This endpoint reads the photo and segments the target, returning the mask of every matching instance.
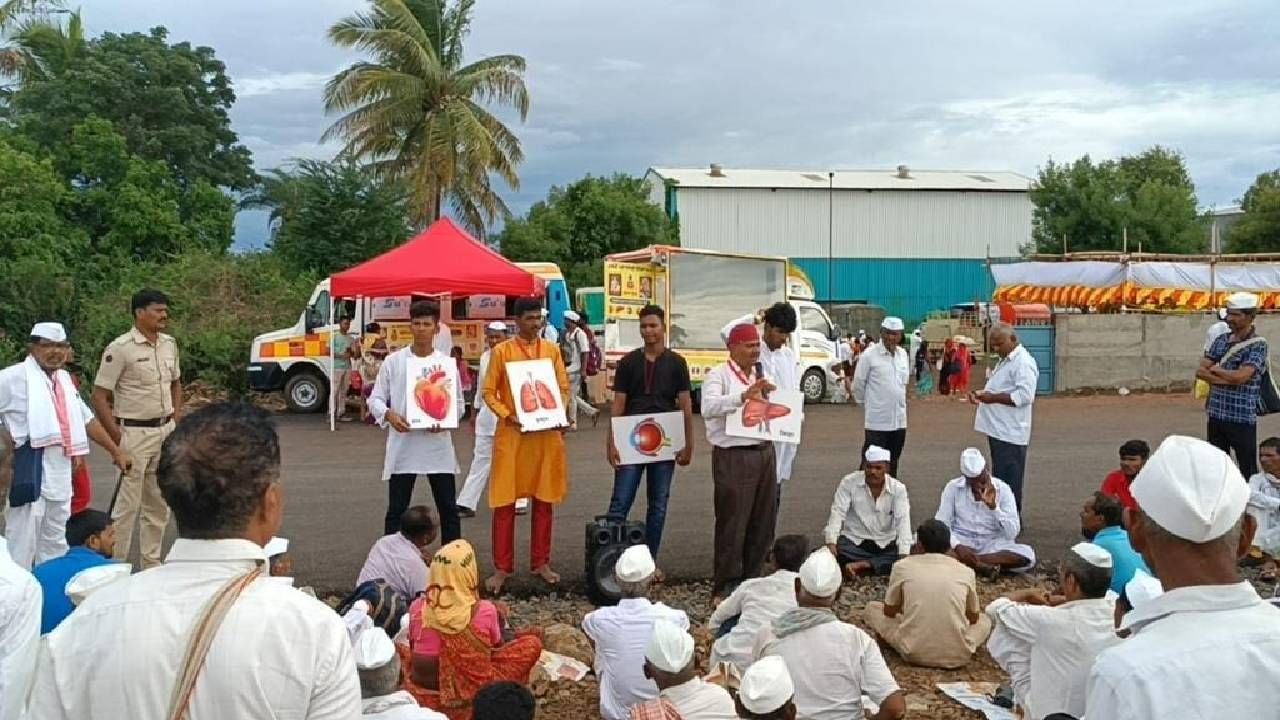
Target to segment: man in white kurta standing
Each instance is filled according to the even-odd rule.
[[[764,375],[777,390],[799,391],[799,360],[789,344],[790,337],[797,327],[797,318],[795,308],[784,302],[779,302],[755,315],[749,315],[735,320],[722,328],[722,338],[726,340],[735,326],[743,324],[762,324],[759,362]],[[798,449],[798,443],[774,442],[776,472],[778,487],[777,501],[780,505],[782,484],[792,475],[792,468]]]
[[[1010,486],[1019,515],[1022,507],[1023,483],[1032,423],[1032,409],[1036,394],[1039,372],[1036,361],[1020,342],[1012,326],[998,323],[988,332],[988,344],[1001,358],[989,378],[983,390],[969,393],[969,402],[978,405],[974,429],[988,437],[993,475]]]
[[[13,477],[9,490],[6,517],[9,551],[16,563],[25,569],[65,554],[68,548],[65,537],[71,502],[73,459],[89,454],[89,437],[111,454],[114,465],[126,472],[131,463],[77,393],[68,373],[63,369],[69,347],[66,333],[61,323],[37,323],[30,333],[27,358],[0,371],[0,418],[14,442]]]
[[[889,475],[898,478],[898,468],[905,443],[907,420],[906,392],[910,374],[910,360],[901,345],[904,327],[900,317],[885,317],[881,327],[881,340],[864,351],[857,366],[853,383],[853,392],[856,402],[864,408],[864,423],[865,433],[862,453],[872,446],[883,448],[890,453]]]
[[[410,307],[411,344],[389,355],[382,365],[369,400],[370,413],[381,428],[389,428],[382,477],[388,484],[388,504],[383,530],[387,536],[398,531],[401,516],[410,505],[417,475],[428,476],[440,524],[442,546],[461,538],[461,526],[455,500],[457,463],[452,441],[452,431],[436,427],[428,429],[411,429],[407,420],[408,389],[407,366],[410,357],[429,358],[444,364],[454,364],[455,360],[432,345],[439,330],[440,308],[435,302],[417,300]],[[463,405],[461,387],[450,388],[460,418]]]
[[[480,498],[486,487],[491,468],[493,440],[497,425],[497,417],[484,401],[481,393],[477,393],[476,400],[477,411],[475,417],[475,442],[472,462],[462,489],[458,495],[456,503],[460,517],[474,517]],[[507,328],[504,322],[495,321],[488,324],[485,333],[486,349],[480,358],[477,378],[483,379],[487,372],[491,349],[507,339]]]

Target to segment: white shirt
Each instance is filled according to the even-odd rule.
[[[24,363],[19,363],[0,370],[0,420],[8,431],[16,446],[21,446],[28,441],[28,389]],[[42,468],[41,497],[56,502],[70,500],[72,493],[71,479],[73,467],[72,461],[58,447],[51,447],[42,453]],[[86,428],[96,417],[77,392],[74,398],[68,398],[69,402],[78,403]],[[47,384],[47,390],[52,393],[54,380],[43,374]]]
[[[1215,340],[1221,335],[1230,332],[1230,328],[1228,324],[1220,320],[1211,325],[1207,332],[1203,352],[1207,354]]]
[[[984,392],[997,393],[1009,393],[1014,403],[1013,407],[996,403],[982,403],[978,405],[975,422],[975,431],[1008,443],[1025,446],[1029,444],[1032,421],[1032,406],[1034,402],[1039,374],[1038,366],[1028,351],[1020,344],[1005,358],[999,362],[984,387]]]
[[[1103,650],[1119,642],[1114,625],[1114,602],[1105,598],[1079,600],[1052,607],[1016,603],[1006,598],[998,598],[987,606],[986,611],[993,621],[1007,630],[1013,641],[1023,645],[1030,658],[1029,685],[1025,705],[1029,719],[1037,720],[1053,713],[1062,712],[1077,718],[1084,717],[1088,675],[1097,655]]]
[[[163,564],[109,584],[90,596],[46,638],[31,697],[30,717],[45,720],[115,720],[119,718],[164,718],[193,626],[213,594],[233,578],[266,561],[263,548],[245,539],[193,540],[179,538]],[[351,643],[341,618],[323,603],[287,585],[262,577],[246,588],[228,612],[213,640],[189,704],[187,720],[305,718],[309,720],[350,720],[360,715],[361,699]]]
[[[799,362],[792,348],[785,344],[772,351],[762,339],[760,349],[760,364],[764,374],[778,390],[799,391]],[[780,483],[790,478],[798,448],[798,443],[774,442],[777,481]],[[727,341],[729,332],[738,325],[755,323],[755,314],[750,314],[737,319],[722,328],[721,335]],[[705,378],[703,393],[705,406]]]
[[[922,333],[918,327],[910,336],[909,344],[910,352],[910,358],[911,362],[914,362],[919,349],[923,342]]]
[[[400,690],[388,695],[369,698],[362,700],[362,714],[358,717],[362,720],[447,720],[447,716],[427,708],[419,706],[413,695],[406,691]]]
[[[768,576],[749,579],[741,583],[732,594],[717,606],[708,622],[708,627],[714,632],[726,621],[735,616],[739,617],[736,625],[728,634],[716,640],[713,646],[713,662],[726,661],[733,663],[743,673],[754,660],[752,653],[755,640],[760,631],[785,612],[796,607],[795,584],[798,573],[786,570],[779,570]]]
[[[743,405],[742,395],[755,379],[754,368],[746,368],[743,373],[748,382],[744,385],[727,361],[710,369],[703,378],[701,389],[702,396],[701,407],[707,440],[711,445],[723,448],[759,445],[759,440],[730,436],[725,431],[728,416],[738,411]]]
[[[863,352],[855,370],[853,385],[854,400],[864,407],[864,427],[869,430],[891,431],[907,428],[907,411],[906,392],[910,374],[910,362],[906,351],[899,346],[892,355],[882,343],[876,343]]]
[[[453,347],[452,334],[451,330],[447,324],[441,321],[438,325],[438,329],[433,341],[433,348],[446,356],[450,356]]]
[[[407,416],[406,364],[412,350],[410,345],[391,353],[383,363],[368,401],[369,410],[376,422],[388,431],[382,479],[387,480],[392,474],[458,474],[458,468],[452,440],[452,430],[433,433],[421,428],[402,433],[391,429],[384,418],[389,407],[403,418]],[[440,362],[454,363],[452,358],[436,350],[430,357]],[[463,411],[463,393],[454,392],[459,418]]]
[[[541,337],[546,340],[558,344],[559,336],[559,332],[555,327],[549,323],[545,323],[541,333]]]
[[[0,536],[0,720],[17,720],[21,717],[28,691],[33,681],[39,647],[42,604],[42,592],[39,584],[30,573],[15,563],[9,553],[5,538]]]
[[[661,617],[687,630],[689,625],[686,613],[643,598],[622,599],[616,606],[599,608],[583,618],[582,629],[595,645],[594,671],[599,681],[600,711],[605,720],[627,720],[631,705],[656,698],[659,692],[654,682],[643,676],[644,654],[651,635],[654,622]]]
[[[571,344],[573,349],[572,357],[570,362],[566,364],[566,373],[571,375],[583,373],[582,360],[582,354],[590,352],[590,342],[585,332],[582,328],[575,326],[568,334],[567,342]]]
[[[852,359],[852,351],[847,341],[841,339],[836,342],[837,354],[837,358],[839,362],[850,362]]]
[[[798,718],[805,720],[846,720],[863,717],[861,696],[866,693],[875,704],[880,704],[899,688],[888,668],[875,641],[863,630],[843,622],[830,622],[777,639],[769,627],[763,629],[756,643],[756,659],[770,655],[782,657],[790,673],[795,689],[794,701]]]
[[[483,392],[476,392],[476,401],[477,409],[475,429],[476,435],[491,437],[495,435],[497,426],[497,417],[483,399]],[[482,388],[486,376],[491,355],[491,349],[486,349],[480,358],[476,386]]]
[[[1253,515],[1257,521],[1258,527],[1255,538],[1255,543],[1260,545],[1264,535],[1273,530],[1280,529],[1280,480],[1266,472],[1259,472],[1248,479],[1251,492],[1248,508],[1249,513]],[[1264,547],[1264,552],[1272,552]]]
[[[990,479],[997,492],[996,509],[988,508],[982,500],[975,499],[964,478],[960,477],[949,481],[942,493],[936,519],[947,525],[951,531],[953,545],[958,544],[982,543],[994,539],[1014,540],[1020,532],[1020,522],[1013,493],[1006,483],[997,478]]]
[[[890,476],[886,476],[884,486],[878,498],[874,498],[866,483],[864,471],[856,471],[841,479],[834,496],[824,534],[825,542],[833,546],[842,535],[857,544],[870,539],[883,548],[896,541],[900,555],[910,555],[913,533],[911,524],[908,492],[905,484]]]
[[[1134,632],[1128,639],[1099,655],[1088,681],[1087,715],[1090,719],[1123,718],[1127,720],[1208,720],[1273,717],[1280,706],[1280,611],[1260,597],[1247,581],[1235,584],[1178,588],[1168,591],[1127,614],[1122,625]]]
[[[674,704],[682,720],[738,720],[735,703],[728,691],[717,685],[709,684],[699,677],[680,685],[668,688],[660,692],[660,696]]]

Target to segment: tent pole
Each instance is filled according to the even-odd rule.
[[[336,411],[334,399],[333,385],[335,381],[334,371],[333,339],[332,334],[334,330],[334,309],[337,299],[331,292],[327,330],[330,336],[327,345],[327,351],[329,362],[328,390],[329,394],[328,403],[329,428],[331,432],[336,431]]]

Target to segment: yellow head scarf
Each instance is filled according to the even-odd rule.
[[[479,601],[478,586],[478,568],[473,548],[466,540],[458,539],[444,546],[434,555],[430,569],[430,575],[423,604],[422,621],[424,627],[449,635],[456,634],[467,628],[471,621],[475,604]]]

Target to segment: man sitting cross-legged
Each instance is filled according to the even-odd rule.
[[[865,452],[863,469],[845,476],[840,482],[835,493],[824,533],[827,547],[838,559],[850,580],[860,574],[885,575],[899,558],[910,552],[911,542],[910,507],[906,485],[889,475],[890,452],[873,444]]]
[[[799,717],[809,720],[842,720],[865,716],[861,698],[864,693],[880,706],[877,713],[866,716],[872,720],[896,720],[906,714],[906,699],[889,670],[875,641],[857,626],[839,621],[833,610],[842,582],[842,573],[834,556],[824,547],[810,555],[802,566],[796,584],[798,607],[783,614],[762,630],[757,638],[754,655],[757,660],[768,656],[780,656],[789,668],[795,688],[794,700]]]
[[[795,582],[800,568],[808,554],[808,542],[804,535],[792,535],[781,536],[775,541],[766,561],[766,567],[772,569],[771,574],[743,581],[727,599],[716,606],[708,623],[709,629],[718,635],[712,647],[710,665],[714,668],[721,662],[731,662],[741,673],[751,664],[753,643],[758,632],[783,613],[796,607]]]
[[[883,641],[893,648],[909,663],[930,667],[957,668],[966,665],[979,645],[985,641],[991,630],[991,620],[981,612],[974,571],[950,556],[950,531],[941,521],[930,519],[917,528],[917,542],[913,554],[894,565],[884,602],[869,602],[865,612],[865,621]]]
[[[1020,530],[1020,520],[1012,491],[1002,480],[992,477],[982,453],[975,448],[968,448],[961,455],[962,477],[953,479],[944,487],[936,517],[950,528],[953,556],[985,577],[994,577],[1002,570],[1028,569],[1035,563],[1035,554],[1030,546],[1015,542]]]
[[[986,610],[994,624],[988,648],[993,658],[1010,676],[1015,699],[1030,720],[1038,720],[1054,713],[1064,713],[1073,717],[1084,717],[1088,676],[1097,654],[1119,641],[1114,632],[1114,603],[1105,597],[1110,584],[1112,563],[1111,556],[1104,549],[1089,543],[1079,543],[1071,548],[1062,563],[1058,578],[1063,597],[1051,597],[1041,588],[1032,588],[1012,593],[989,604]]]

